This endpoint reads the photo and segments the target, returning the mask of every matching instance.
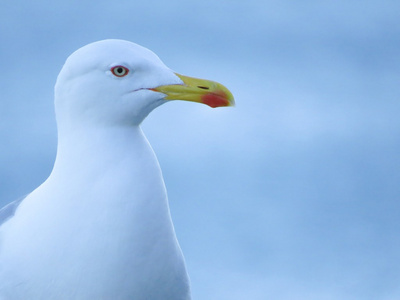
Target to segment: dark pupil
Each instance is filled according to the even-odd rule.
[[[117,73],[121,73],[119,74],[123,73],[123,68],[119,67],[118,69],[117,67]]]

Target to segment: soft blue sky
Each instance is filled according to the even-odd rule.
[[[21,1],[1,0],[0,7],[0,69],[0,203],[4,204],[32,190],[50,175],[56,149],[56,127],[53,109],[53,87],[57,75],[68,54],[87,43],[106,38],[122,38],[142,44],[156,52],[167,65],[181,74],[217,80],[229,87],[236,97],[237,107],[230,109],[211,109],[205,106],[176,101],[160,107],[149,116],[143,127],[160,160],[168,190],[176,230],[186,258],[192,282],[194,299],[316,300],[343,299],[387,300],[400,299],[400,49],[400,4],[396,1],[258,1],[159,1],[149,0],[138,3],[131,1]]]

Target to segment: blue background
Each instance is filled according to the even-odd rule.
[[[143,127],[160,161],[169,193],[171,209],[178,236],[185,255],[191,279],[194,299],[261,299],[314,300],[337,299],[400,299],[400,5],[398,1],[383,0],[289,1],[268,0],[226,1],[102,1],[21,1],[1,0],[0,5],[0,205],[4,204],[31,191],[47,178],[51,171],[56,152],[56,126],[53,108],[53,87],[58,73],[69,54],[85,44],[107,38],[119,38],[133,41],[151,49],[172,69],[182,74],[219,81],[231,89],[236,99],[237,107],[212,109],[204,105],[175,101],[158,108],[145,120]]]

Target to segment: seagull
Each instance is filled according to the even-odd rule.
[[[112,39],[94,42],[79,49],[69,56],[58,76],[55,88],[55,108],[58,132],[57,154],[53,169],[48,179],[29,195],[9,204],[0,211],[0,300],[93,300],[146,300],[191,300],[190,284],[183,256],[177,240],[170,214],[166,190],[158,161],[140,126],[142,122],[153,109],[172,100],[184,100],[206,104],[211,107],[234,106],[234,98],[227,88],[216,82],[184,76],[172,71],[151,51],[132,42]]]

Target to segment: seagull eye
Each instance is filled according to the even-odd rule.
[[[126,76],[129,72],[129,69],[125,68],[127,67],[121,66],[115,66],[111,68],[111,72],[116,76],[118,77],[122,77]]]

